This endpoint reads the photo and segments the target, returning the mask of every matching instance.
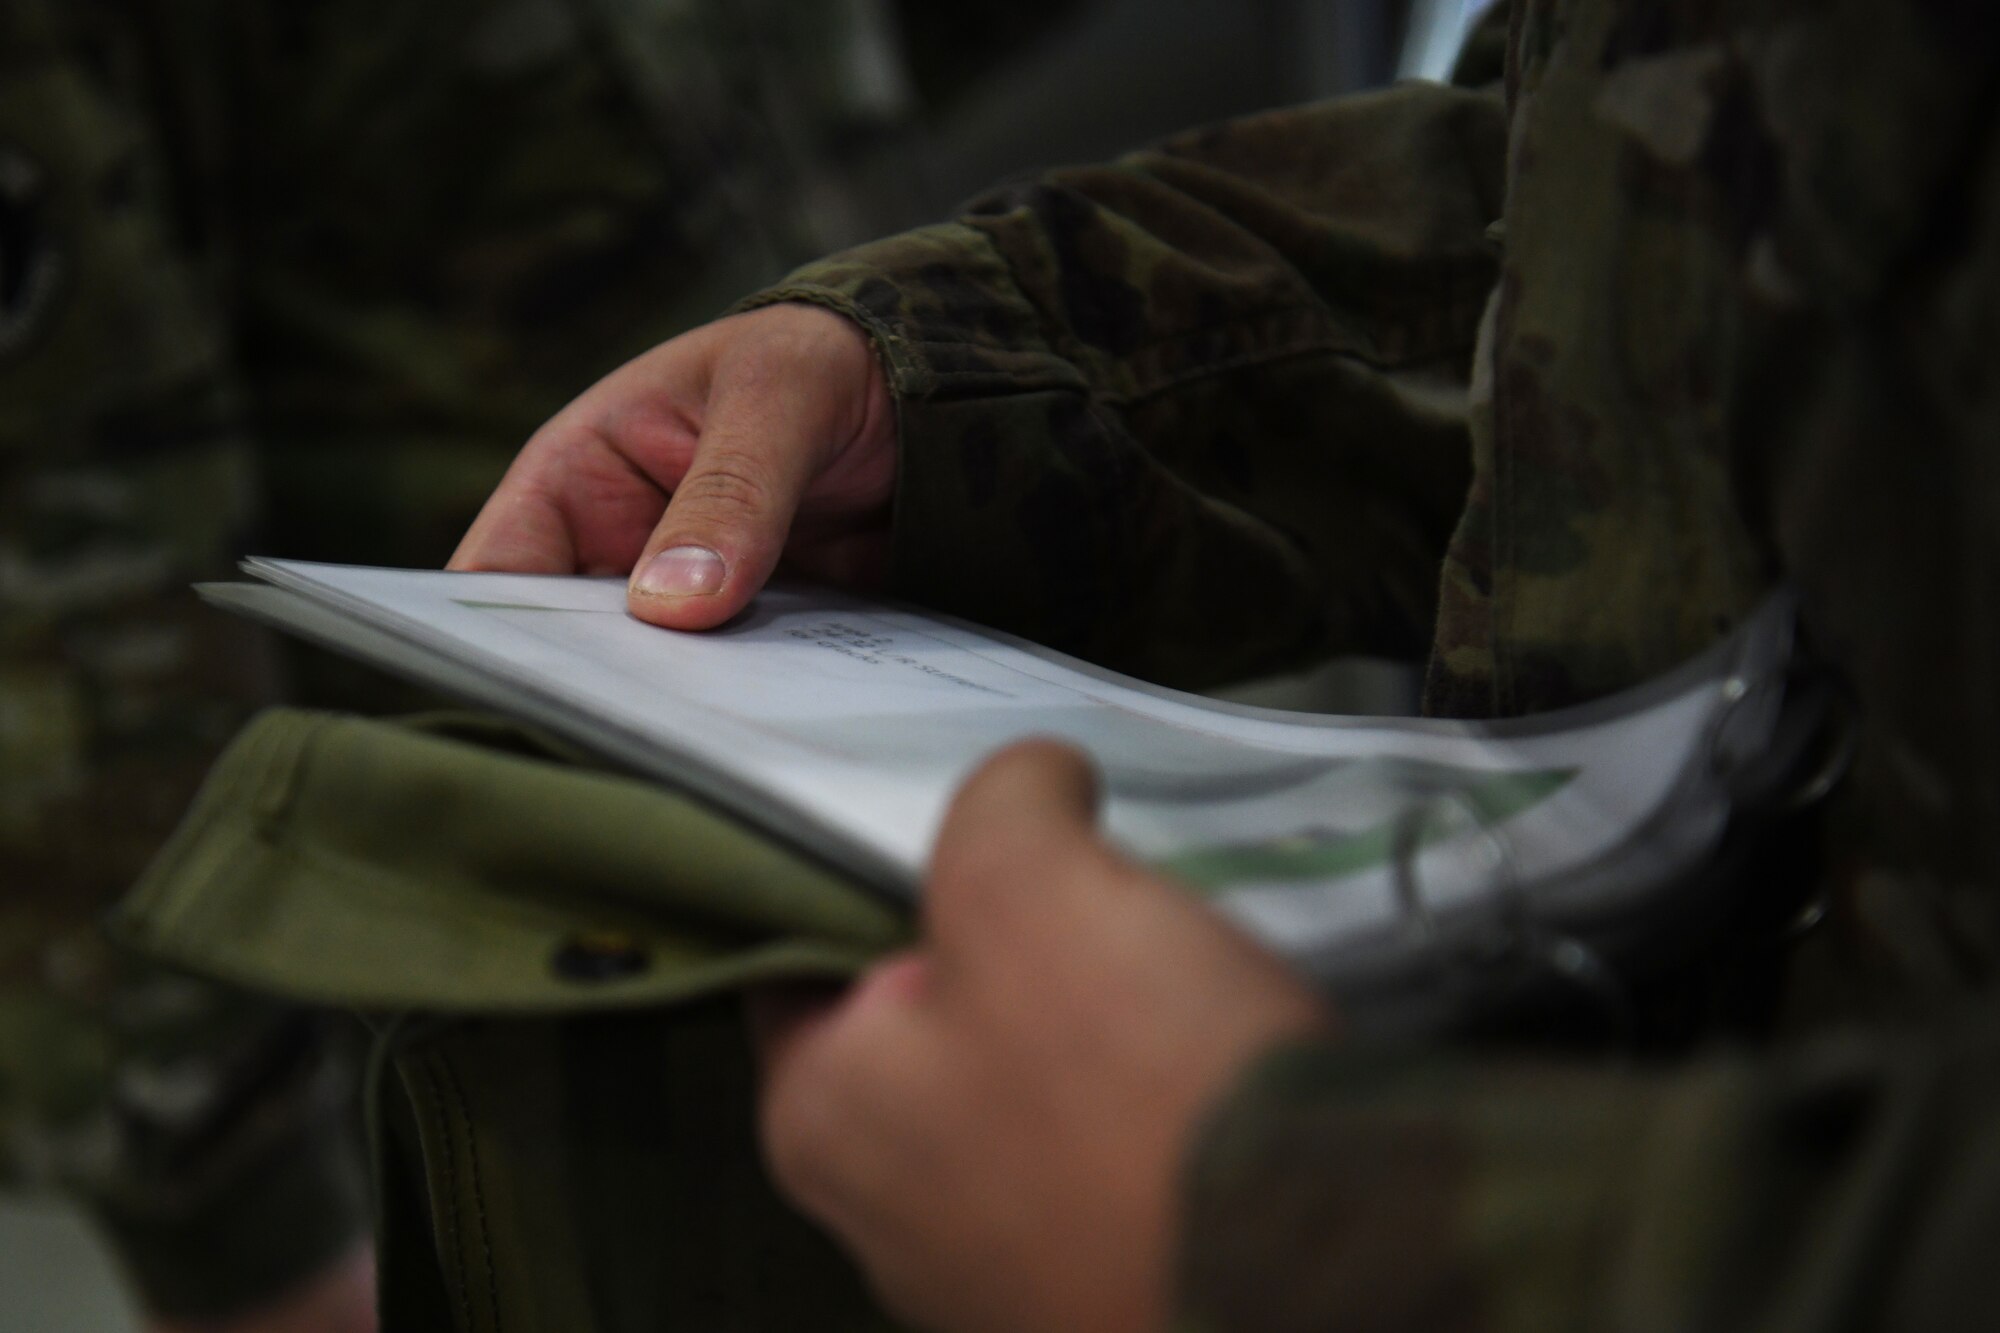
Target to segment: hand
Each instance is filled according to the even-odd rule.
[[[449,568],[530,573],[631,574],[629,608],[640,619],[679,629],[708,629],[733,617],[765,583],[781,559],[815,577],[859,586],[881,581],[897,462],[893,407],[868,335],[851,321],[822,308],[787,303],[724,319],[670,340],[616,370],[567,406],[529,440],[457,549]]]
[[[1036,741],[996,756],[960,792],[941,834],[923,901],[927,936],[921,948],[881,962],[835,1002],[765,994],[752,1007],[766,1066],[760,1132],[779,1188],[849,1245],[892,1310],[924,1327],[978,1333],[983,1330],[1161,1330],[1169,1316],[1177,1173],[1199,1114],[1272,1041],[1331,1025],[1316,996],[1280,963],[1184,894],[1125,860],[1094,834],[1095,780],[1079,754]]]

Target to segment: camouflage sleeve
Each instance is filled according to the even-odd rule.
[[[1397,1061],[1311,1047],[1275,1053],[1221,1105],[1189,1165],[1183,1274],[1187,1329],[1235,1333],[1304,1329],[1970,1329],[1992,1325],[2000,1288],[1991,1256],[2000,1220],[2000,964],[2000,619],[2000,471],[1990,361],[2000,297],[2000,35],[1986,15],[1868,4],[1800,7],[1811,21],[1771,29],[1784,58],[1743,61],[1769,83],[1739,98],[1680,48],[1676,26],[1759,24],[1742,8],[1662,7],[1633,24],[1630,5],[1522,6],[1529,19],[1646,43],[1643,59],[1576,44],[1538,89],[1516,152],[1539,172],[1538,192],[1510,202],[1508,294],[1576,322],[1561,330],[1517,318],[1519,356],[1490,377],[1527,404],[1509,481],[1524,533],[1568,533],[1569,499],[1534,476],[1549,459],[1598,465],[1650,417],[1690,440],[1689,421],[1727,420],[1728,466],[1800,597],[1812,643],[1852,688],[1861,720],[1852,770],[1811,850],[1787,849],[1788,864],[1819,862],[1826,918],[1792,946],[1777,987],[1781,1030],[1816,1035],[1649,1071],[1513,1063],[1430,1049]],[[1718,143],[1757,144],[1755,164],[1688,153],[1751,198],[1737,214],[1708,194],[1675,195],[1657,161],[1577,150],[1602,133],[1574,108],[1620,106],[1625,121],[1692,146],[1708,93],[1719,107],[1763,106],[1775,131],[1737,129]],[[1592,360],[1615,324],[1641,332],[1648,350],[1713,347],[1712,377],[1740,376],[1730,418],[1653,396],[1641,378]],[[1640,526],[1622,515],[1586,561],[1520,567],[1547,581],[1544,604],[1660,607],[1561,575],[1648,549]],[[1675,385],[1691,383],[1694,357],[1662,359]],[[1521,368],[1537,363],[1566,370],[1560,390]],[[1672,290],[1654,287],[1657,254],[1672,254]],[[1627,489],[1610,472],[1588,472],[1598,496]],[[1555,661],[1591,666],[1580,634]],[[1609,257],[1594,280],[1586,251],[1601,244]],[[1685,216],[1643,211],[1698,198]]]
[[[267,1297],[352,1243],[362,1226],[360,1200],[315,1026],[273,1006],[141,965],[107,945],[97,919],[165,837],[215,752],[272,685],[252,637],[199,609],[188,581],[227,572],[258,492],[237,405],[224,323],[212,304],[187,217],[172,205],[168,150],[137,106],[144,48],[115,8],[25,0],[0,7],[0,1183],[65,1187],[94,1205],[154,1313],[206,1316]]]
[[[2000,1111],[2000,1008],[1990,998],[1933,1030],[1879,1030],[1820,1042],[1767,1062],[1719,1058],[1675,1073],[1593,1072],[1576,1068],[1374,1061],[1316,1047],[1274,1053],[1213,1118],[1191,1172],[1182,1295],[1185,1333],[1276,1333],[1312,1329],[1531,1331],[1596,1328],[1748,1329],[1967,1328],[1983,1326],[2000,1294],[1989,1256],[2000,1186],[1991,1130]]]
[[[1065,170],[976,199],[960,219],[862,247],[808,266],[745,304],[815,301],[859,320],[874,336],[897,400],[902,451],[892,579],[899,594],[1154,680],[1193,688],[1347,651],[1418,657],[1429,640],[1442,547],[1462,505],[1468,473],[1463,394],[1478,317],[1496,268],[1485,230],[1498,214],[1504,126],[1497,96],[1417,84],[1200,130],[1104,167]]]

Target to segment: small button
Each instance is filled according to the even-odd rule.
[[[648,952],[629,935],[612,931],[582,932],[562,944],[553,954],[552,967],[557,976],[569,981],[600,982],[629,977],[645,971],[650,962]]]

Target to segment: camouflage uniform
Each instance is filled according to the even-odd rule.
[[[842,71],[852,7],[815,2],[503,0],[295,5],[274,0],[0,0],[0,1181],[53,1181],[82,1191],[111,1226],[152,1310],[201,1317],[268,1295],[333,1254],[360,1226],[360,1195],[314,1019],[133,964],[106,949],[93,921],[157,848],[219,746],[278,686],[268,644],[196,606],[186,587],[251,550],[439,564],[525,434],[605,367],[714,312],[729,296],[844,238],[817,220],[841,214],[829,181],[840,145],[865,141],[908,109],[873,100]],[[354,704],[359,679],[310,657],[293,664],[309,698]]]
[[[1779,971],[1773,1030],[1754,1045],[1632,1065],[1495,1050],[1359,1052],[1317,1046],[1276,1052],[1220,1107],[1189,1167],[1182,1291],[1190,1330],[1984,1327],[2000,1296],[1989,1255],[2000,1232],[2000,1007],[1992,983],[2000,926],[2000,412],[1991,358],[2000,324],[2000,25],[1987,5],[1956,0],[1514,0],[1502,89],[1408,87],[1194,133],[1105,168],[1064,172],[981,199],[963,218],[817,262],[754,300],[810,300],[847,313],[873,332],[898,401],[904,459],[896,529],[899,591],[1132,672],[1195,685],[1338,650],[1429,651],[1431,709],[1465,716],[1521,713],[1589,699],[1659,672],[1713,641],[1780,579],[1798,585],[1810,631],[1859,699],[1861,749],[1818,847],[1826,918]]]

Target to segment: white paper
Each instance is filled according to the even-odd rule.
[[[958,623],[815,588],[774,586],[730,626],[696,635],[657,629],[627,615],[623,581],[390,570],[257,560],[249,571],[398,642],[493,687],[470,691],[721,800],[743,817],[863,869],[890,891],[913,891],[953,791],[987,754],[1018,738],[1056,735],[1089,751],[1104,777],[1106,830],[1136,856],[1196,883],[1253,931],[1301,950],[1329,949],[1392,930],[1409,907],[1395,899],[1396,846],[1417,859],[1426,906],[1439,912],[1491,886],[1497,873],[1522,883],[1574,881],[1649,836],[1649,856],[1698,855],[1716,835],[1721,814],[1683,800],[1717,718],[1746,688],[1734,667],[1698,674],[1639,707],[1607,710],[1540,728],[1320,717],[1228,706],[1119,679]]]

